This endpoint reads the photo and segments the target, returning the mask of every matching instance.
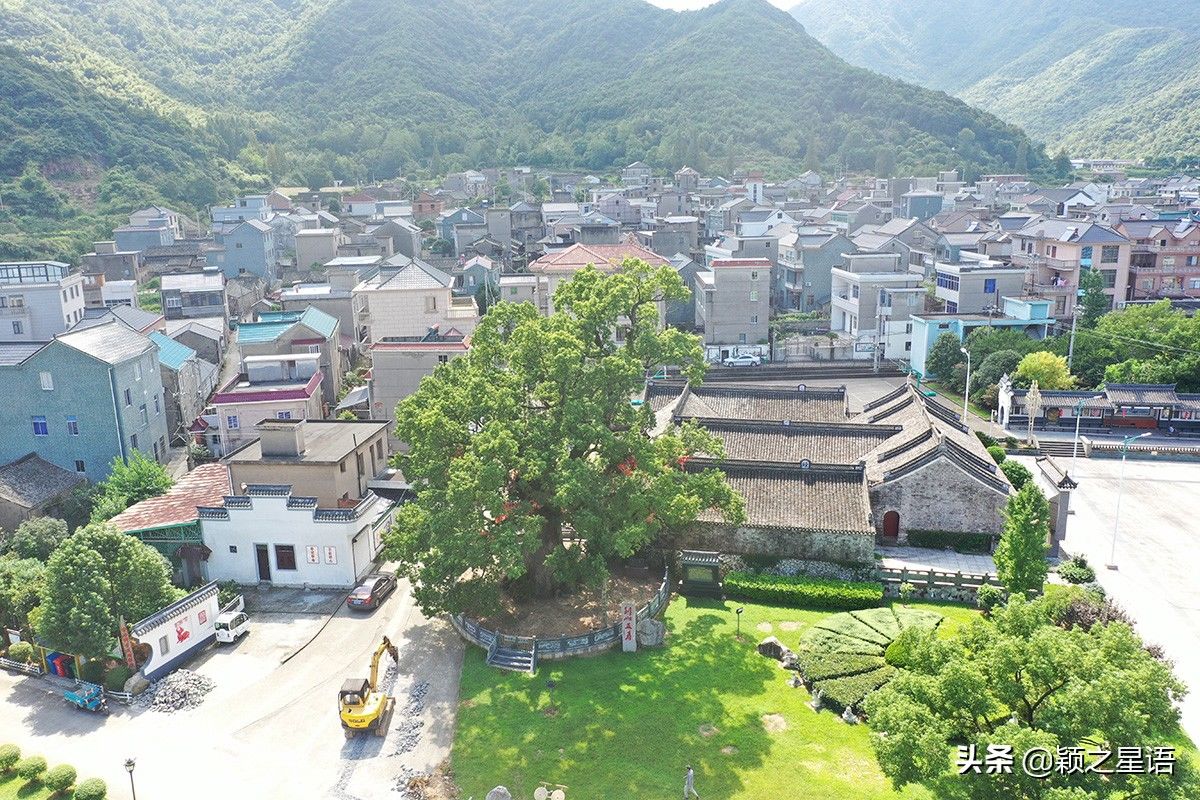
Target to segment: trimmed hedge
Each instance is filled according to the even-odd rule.
[[[830,707],[839,712],[848,707],[857,707],[867,695],[884,685],[896,675],[897,668],[884,664],[868,672],[816,682],[813,689],[822,693],[822,704]]]
[[[9,772],[20,759],[20,751],[19,747],[13,744],[0,745],[0,774]]]
[[[882,656],[884,647],[880,645],[822,628],[811,628],[801,637],[800,647],[817,652]]]
[[[74,784],[77,778],[77,772],[75,768],[69,765],[63,764],[50,769],[45,776],[43,782],[46,787],[58,794],[63,794]]]
[[[107,787],[104,781],[98,778],[89,778],[79,784],[76,788],[74,795],[74,800],[105,800],[107,793]]]
[[[47,760],[42,756],[38,755],[25,758],[18,762],[15,766],[14,770],[18,776],[30,782],[39,782],[47,767]]]
[[[7,656],[10,660],[25,664],[32,663],[34,655],[34,650],[32,644],[22,641],[12,644],[8,649]]]
[[[993,445],[986,448],[988,453],[997,464],[1000,464],[1004,462],[1006,458],[1006,454],[1004,449],[998,445]]]
[[[884,647],[891,641],[892,637],[880,633],[873,628],[849,614],[837,614],[820,621],[815,627],[828,630]]]
[[[986,554],[990,552],[992,541],[992,535],[985,533],[927,530],[909,530],[907,539],[910,546],[943,549],[951,548],[960,553]]]
[[[879,606],[883,598],[883,584],[868,582],[857,582],[815,578],[757,575],[741,572],[731,572],[725,578],[724,587],[727,594],[743,599],[792,606],[841,610],[852,610]]]
[[[817,651],[811,651],[797,655],[797,663],[802,676],[813,681],[853,675],[877,669],[881,664],[879,655],[830,653]]]
[[[1087,584],[1095,581],[1095,572],[1083,557],[1076,556],[1062,563],[1057,571],[1061,578],[1071,584]]]
[[[900,625],[892,608],[879,608],[850,612],[853,618],[868,626],[886,638],[889,642],[898,635],[901,629]]]

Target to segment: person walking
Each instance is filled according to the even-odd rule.
[[[689,796],[698,800],[699,796],[694,785],[694,771],[692,765],[687,765],[685,775],[685,779],[683,795],[684,800],[688,800]]]

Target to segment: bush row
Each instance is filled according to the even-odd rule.
[[[107,789],[105,781],[95,778],[87,779],[76,786],[77,772],[71,765],[59,765],[49,769],[46,759],[39,755],[32,756],[22,759],[20,749],[14,744],[0,745],[0,775],[14,774],[32,785],[42,784],[57,796],[66,796],[71,787],[75,785],[74,800],[105,800]]]
[[[725,579],[724,586],[727,594],[734,597],[783,605],[846,610],[874,607],[880,605],[883,595],[882,585],[878,583],[845,581],[830,579],[757,575],[740,572],[730,572]]]
[[[884,664],[882,656],[818,651],[807,651],[797,654],[797,663],[799,671],[804,678],[811,681],[819,681],[859,674],[873,670]]]
[[[951,548],[960,553],[976,553],[985,554],[991,552],[992,534],[967,532],[930,530],[909,530],[908,535],[908,542],[909,546],[942,549]]]
[[[821,691],[822,704],[839,712],[848,707],[856,708],[866,696],[888,682],[897,672],[896,668],[885,664],[873,670],[853,675],[821,681],[814,683],[814,692]]]

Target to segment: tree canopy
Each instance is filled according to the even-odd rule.
[[[946,800],[1108,800],[1133,797],[1178,800],[1194,797],[1200,788],[1190,761],[1180,758],[1173,775],[1149,775],[1052,772],[1046,779],[1032,779],[1020,769],[1022,755],[1032,747],[1045,747],[1054,755],[1058,746],[1115,751],[1117,747],[1155,747],[1170,741],[1178,732],[1178,702],[1185,690],[1167,663],[1154,658],[1126,622],[1067,628],[1054,620],[1056,597],[1029,602],[1017,594],[988,621],[980,619],[946,639],[930,637],[921,641],[922,650],[900,674],[866,701],[876,754],[883,770],[897,788],[910,784],[923,785],[935,797]],[[1015,765],[1012,774],[957,774],[951,764],[956,746],[976,745],[981,754],[990,743],[1013,745]]]
[[[633,554],[664,532],[692,522],[703,509],[716,508],[730,521],[742,518],[742,501],[716,470],[690,470],[686,460],[697,453],[721,454],[720,441],[693,426],[650,436],[655,420],[649,407],[630,402],[642,390],[647,369],[666,364],[679,366],[690,379],[700,380],[704,365],[697,337],[671,329],[659,330],[660,304],[686,294],[677,273],[630,259],[612,276],[588,266],[554,294],[555,314],[543,317],[532,304],[496,303],[474,333],[468,354],[442,365],[396,408],[396,435],[410,445],[401,467],[418,492],[415,501],[400,508],[394,530],[386,537],[388,557],[400,560],[420,606],[428,612],[477,608],[495,602],[502,587],[521,593],[544,593],[606,578],[608,560]]]
[[[949,382],[953,381],[957,368],[965,363],[965,358],[961,352],[962,344],[955,334],[947,332],[938,336],[926,359],[926,372],[932,377],[942,382]]]
[[[1041,590],[1049,568],[1045,559],[1050,526],[1050,509],[1046,497],[1032,481],[1026,481],[1008,501],[1004,510],[1004,526],[994,556],[998,577],[1010,593],[1025,593]]]
[[[126,461],[114,457],[109,477],[100,484],[92,514],[92,521],[102,522],[112,518],[128,507],[150,497],[163,495],[174,483],[163,465],[147,457],[139,451],[135,451]]]
[[[1028,386],[1036,381],[1039,387],[1044,390],[1067,389],[1074,385],[1075,380],[1068,368],[1065,358],[1047,351],[1036,351],[1025,355],[1018,365],[1014,377],[1023,385]]]
[[[162,555],[151,547],[107,524],[92,523],[73,534],[54,552],[46,566],[37,633],[55,646],[79,655],[97,657],[105,655],[116,632],[119,616],[132,623],[174,602],[177,593],[170,583],[171,567]]]
[[[51,517],[33,517],[22,522],[12,534],[0,538],[0,553],[10,552],[20,559],[34,559],[45,562],[50,555],[68,536],[68,527],[65,521]]]

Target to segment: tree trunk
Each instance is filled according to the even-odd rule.
[[[534,551],[526,555],[525,561],[527,570],[528,586],[535,597],[548,597],[553,595],[559,586],[551,570],[546,564],[547,558],[562,546],[562,537],[563,525],[561,515],[557,513],[545,513],[539,547]]]

